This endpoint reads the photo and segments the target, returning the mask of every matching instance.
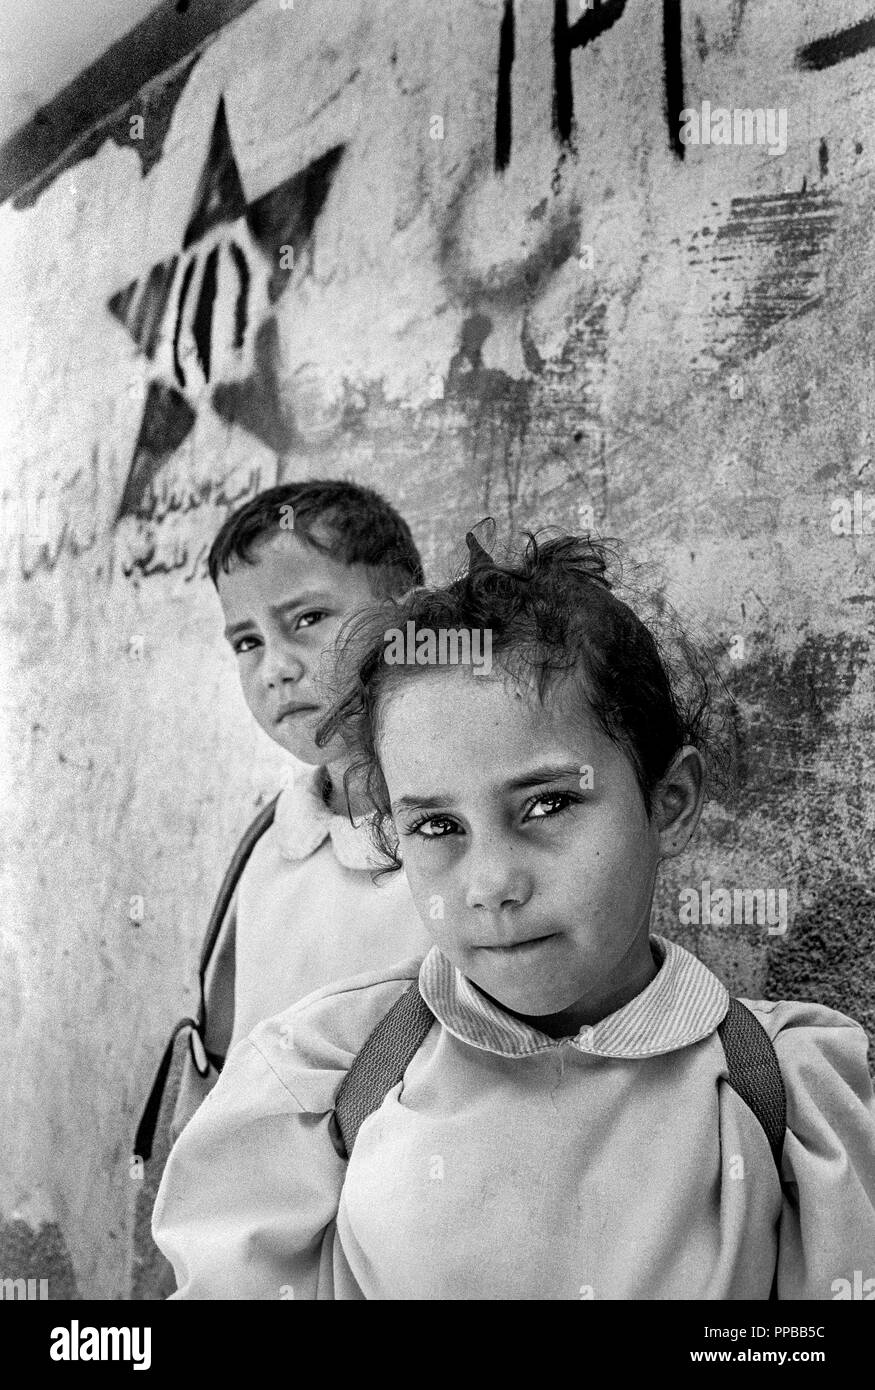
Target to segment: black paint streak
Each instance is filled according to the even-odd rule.
[[[230,252],[238,273],[239,281],[239,290],[235,306],[234,349],[239,349],[243,348],[248,318],[248,298],[251,276],[246,258],[242,249],[233,241],[230,245]]]
[[[666,115],[670,145],[677,159],[684,160],[685,148],[680,138],[681,121],[680,114],[685,107],[682,55],[682,15],[681,0],[663,0],[663,39]]]
[[[841,31],[814,41],[797,50],[794,63],[798,69],[805,71],[820,71],[856,57],[875,46],[875,17],[871,17]]]
[[[280,265],[283,246],[293,247],[295,265],[301,253],[309,247],[316,221],[323,209],[344,150],[344,145],[332,148],[305,168],[247,207],[246,218],[251,234],[272,263],[273,268],[268,284],[268,296],[271,304],[275,303],[285,288],[293,270]]]
[[[127,328],[129,324],[128,312],[139,285],[139,279],[134,279],[126,287],[115,294],[107,301],[108,310]]]
[[[714,231],[709,227],[694,235],[689,264],[745,287],[741,305],[726,308],[715,298],[711,309],[717,324],[711,335],[712,356],[727,359],[747,358],[769,346],[777,325],[811,311],[822,301],[824,257],[838,219],[837,209],[826,191],[815,191],[764,195],[730,199],[729,217]]]
[[[159,470],[166,460],[183,442],[193,428],[196,416],[194,411],[182,395],[172,387],[156,382],[150,382],[143,418],[131,465],[116,519],[117,523],[123,516],[137,515],[146,501],[151,485]]]
[[[214,246],[207,257],[193,322],[193,336],[198,357],[206,380],[210,380],[211,351],[213,316],[218,284],[218,268],[219,248]]]
[[[626,7],[626,0],[595,0],[594,8],[585,12],[571,27],[568,23],[567,0],[554,0],[553,50],[554,64],[553,125],[560,142],[568,147],[572,144],[574,131],[574,114],[570,55],[575,48],[587,46],[618,21]]]
[[[184,308],[196,266],[196,259],[192,258],[186,267],[181,285],[178,303],[176,321],[173,340],[173,352],[174,372],[178,383],[181,388],[185,387],[186,381],[179,354],[179,348],[182,329]]]
[[[515,27],[514,0],[506,0],[500,31],[495,133],[495,147],[494,166],[497,173],[507,168],[510,160],[512,141],[512,69],[515,57]]]
[[[162,321],[179,257],[175,256],[153,266],[141,288],[141,280],[135,280],[108,300],[108,309],[128,330],[137,345],[149,360],[153,358],[157,347]],[[139,299],[135,298],[140,289]]]
[[[554,9],[553,43],[554,61],[553,129],[563,143],[570,143],[574,121],[569,39],[568,34],[567,0],[555,0]]]
[[[229,423],[239,425],[278,453],[289,448],[295,439],[294,421],[290,411],[284,404],[278,385],[279,345],[278,327],[274,318],[269,318],[260,328],[256,337],[254,371],[244,382],[217,384],[212,393],[212,405],[217,414]]]
[[[234,221],[244,216],[247,210],[246,200],[233,152],[223,96],[219,101],[207,158],[195,196],[193,210],[183,241],[185,250],[219,223]]]
[[[149,360],[153,358],[158,342],[162,322],[179,257],[173,256],[168,260],[153,267],[149,274],[133,315],[130,330],[135,341],[142,349]]]

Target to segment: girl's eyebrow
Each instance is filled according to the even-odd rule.
[[[571,776],[579,779],[581,763],[546,765],[533,769],[506,783],[500,790],[507,791],[518,790]],[[433,796],[421,795],[400,797],[392,803],[394,811],[433,807],[437,809],[445,809],[453,804],[453,798],[443,794],[437,794]]]

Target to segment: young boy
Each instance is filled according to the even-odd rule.
[[[426,937],[405,880],[375,886],[370,875],[377,862],[364,826],[351,823],[362,807],[348,804],[342,782],[348,759],[341,744],[318,750],[312,735],[327,706],[334,642],[345,618],[386,595],[398,595],[423,582],[422,565],[407,524],[377,492],[346,482],[310,480],[275,487],[259,494],[227,519],[213,542],[207,564],[225,617],[225,636],[236,655],[244,698],[261,729],[298,761],[277,801],[274,822],[258,841],[246,865],[215,952],[207,990],[208,1052],[221,1056],[258,1023],[328,983],[363,970],[387,966],[425,946]],[[188,1052],[170,1132],[175,1139],[217,1078],[215,1067],[201,1078]]]

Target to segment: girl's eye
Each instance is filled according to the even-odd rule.
[[[565,792],[542,794],[529,802],[527,819],[543,819],[557,814],[567,809],[573,804],[579,804],[580,798]],[[534,808],[546,803],[553,803],[553,809],[542,813],[532,814]]]
[[[252,636],[245,636],[237,639],[233,644],[233,651],[238,655],[254,650],[258,643],[258,639]]]
[[[423,838],[445,838],[447,834],[452,833],[456,822],[445,816],[425,816],[403,832],[407,835],[418,835]],[[439,826],[445,827],[442,829],[433,829]],[[427,831],[425,827],[431,827]]]
[[[313,626],[327,616],[327,611],[323,610],[312,610],[300,615],[295,624],[295,630],[299,630],[303,627],[308,627]],[[307,619],[314,619],[314,622],[308,622]]]

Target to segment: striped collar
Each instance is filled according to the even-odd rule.
[[[338,862],[346,868],[361,870],[373,869],[381,862],[373,846],[365,823],[352,824],[347,817],[335,814],[326,805],[321,794],[321,768],[296,762],[277,801],[274,822],[276,843],[282,857],[289,860],[302,860],[310,856],[329,838]]]
[[[671,1052],[696,1042],[712,1034],[727,1012],[729,997],[725,987],[700,960],[675,943],[656,935],[650,938],[662,965],[651,983],[629,1003],[592,1026],[584,1026],[575,1038],[553,1039],[490,1002],[435,946],[422,961],[418,985],[425,1001],[445,1028],[461,1041],[505,1057],[521,1057],[545,1051],[565,1043],[586,1054],[618,1058],[642,1058]]]

